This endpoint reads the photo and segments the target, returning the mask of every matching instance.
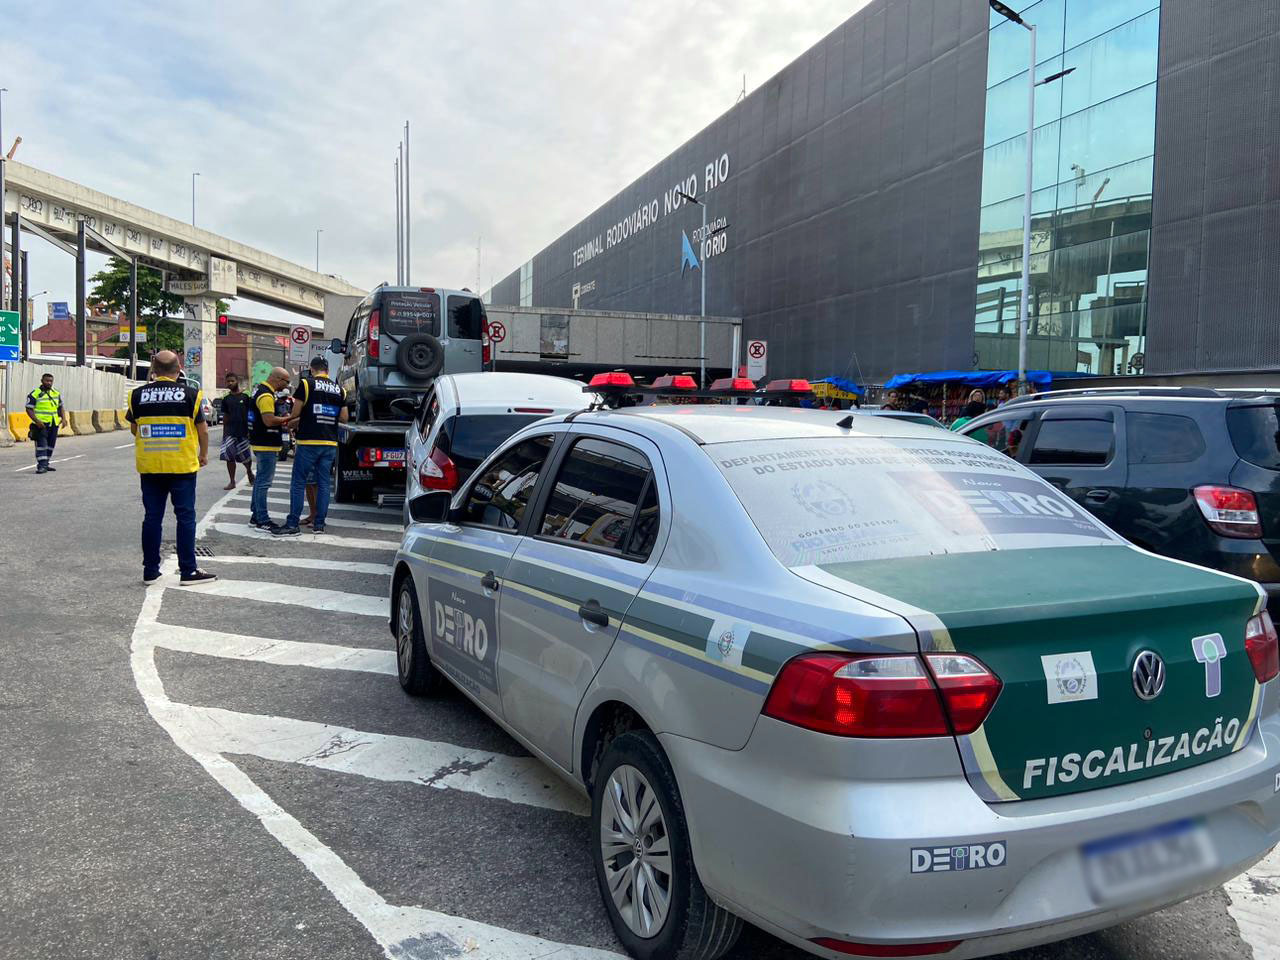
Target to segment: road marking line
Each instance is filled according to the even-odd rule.
[[[1228,911],[1239,927],[1241,937],[1251,946],[1254,960],[1280,960],[1280,934],[1275,919],[1280,911],[1280,845],[1271,851],[1266,857],[1247,872],[1227,882],[1223,887],[1229,898]]]
[[[418,783],[440,789],[454,789],[491,798],[585,816],[589,814],[590,802],[557,779],[542,762],[532,757],[517,757],[412,737],[372,733],[319,722],[237,712],[220,708],[187,706],[185,721],[202,743],[222,754],[248,754],[264,759],[292,763],[389,782]]]
[[[306,569],[329,570],[363,574],[391,575],[395,569],[389,564],[367,563],[363,562],[327,560],[295,557],[271,557],[228,555],[200,558],[204,561],[215,562],[277,565]]]
[[[276,537],[267,532],[236,523],[209,522],[206,528],[223,534],[273,542],[300,543],[311,545],[328,545],[333,547],[380,550],[393,553],[398,545],[396,541],[346,537],[328,534],[314,535],[308,532],[303,536],[287,538]]]
[[[365,927],[390,960],[405,960],[428,952],[439,956],[470,953],[493,960],[618,960],[615,952],[550,941],[459,917],[419,908],[393,906],[367,884],[335,853],[280,806],[245,773],[202,741],[190,720],[192,708],[169,700],[156,667],[153,644],[146,638],[145,626],[157,623],[165,586],[163,580],[147,588],[131,642],[131,664],[136,684],[151,715],[181,749],[189,754],[248,811],[257,817],[269,833],[328,889],[339,903]],[[212,516],[235,492],[222,497],[197,525],[198,537],[219,526]],[[176,558],[168,557],[161,566],[168,575],[176,571]],[[553,780],[551,789],[539,792],[546,794],[569,789]],[[329,726],[330,738],[340,730]],[[508,762],[526,758],[503,758]],[[331,754],[328,761],[340,759]]]
[[[331,525],[378,531],[383,531],[399,533],[403,533],[403,526],[399,524],[380,523],[368,521],[347,519],[330,516],[326,518],[326,526]],[[251,509],[235,506],[229,506],[221,508],[220,513],[247,516],[251,515]]]
[[[365,616],[389,618],[390,597],[359,594],[280,583],[220,579],[211,583],[202,585],[198,592],[199,596],[215,596],[291,605],[313,610],[351,613]]]
[[[288,666],[302,666],[323,669],[365,672],[395,676],[397,669],[394,651],[357,648],[319,643],[265,639],[210,630],[157,623],[139,626],[140,635],[158,648],[202,655]]]
[[[51,464],[61,463],[76,459],[82,458],[86,455],[81,454],[63,458],[55,459],[48,461]],[[17,469],[13,472],[23,472],[29,470],[33,470],[37,468],[38,464],[32,464]]]
[[[112,447],[113,450],[118,450],[122,449],[135,447],[135,442],[132,442]]]
[[[396,517],[395,509],[383,508],[366,504],[344,504],[331,500],[329,507],[330,511],[337,510],[350,511],[375,515],[391,518]],[[268,502],[284,505],[290,504],[290,497],[269,495]],[[251,490],[238,490],[237,493],[241,494],[247,502],[251,498]]]

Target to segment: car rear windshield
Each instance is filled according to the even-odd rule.
[[[917,440],[849,437],[828,440],[794,439],[724,443],[705,446],[776,557],[788,567],[853,561],[1056,546],[1084,546],[1118,542],[1118,538],[1065,496],[1007,456],[962,440]]]
[[[465,480],[485,458],[517,431],[528,424],[543,419],[541,415],[498,415],[454,416],[444,428],[444,432],[448,437],[448,454],[457,468],[460,481]]]
[[[1229,406],[1227,412],[1227,422],[1232,443],[1237,453],[1242,459],[1261,467],[1280,471],[1280,401],[1263,405]]]
[[[414,292],[386,293],[381,304],[383,332],[396,336],[418,333],[440,336],[440,297],[437,293]]]

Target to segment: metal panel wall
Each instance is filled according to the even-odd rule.
[[[1270,0],[1164,0],[1162,7],[1147,351],[1147,370],[1152,374],[1241,370],[1280,366],[1280,5]]]
[[[695,241],[702,214],[695,204],[668,208],[666,193],[693,175],[711,221],[726,220],[725,249],[707,259],[707,314],[744,317],[744,336],[770,339],[770,375],[846,375],[878,382],[895,372],[971,366],[989,6],[982,0],[876,0],[533,259],[533,305],[670,313],[699,313],[699,272],[681,269],[682,232]],[[494,286],[494,303],[518,303],[519,270]],[[708,166],[727,156],[728,178],[708,188]]]

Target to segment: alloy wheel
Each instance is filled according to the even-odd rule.
[[[401,590],[398,606],[396,642],[398,663],[401,677],[409,677],[412,665],[412,652],[414,636],[414,628],[413,599],[407,584]]]
[[[599,839],[608,888],[618,912],[629,929],[638,936],[648,939],[657,936],[662,929],[670,910],[673,884],[670,842],[658,795],[644,775],[635,767],[624,764],[616,768],[603,786],[604,793],[599,826]]]

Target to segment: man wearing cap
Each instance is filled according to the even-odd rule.
[[[53,388],[54,378],[51,373],[44,373],[41,378],[39,387],[29,393],[25,405],[26,412],[31,421],[30,436],[34,440],[38,475],[56,471],[49,463],[57,440],[59,423],[64,431],[68,426],[68,420],[59,391]]]

